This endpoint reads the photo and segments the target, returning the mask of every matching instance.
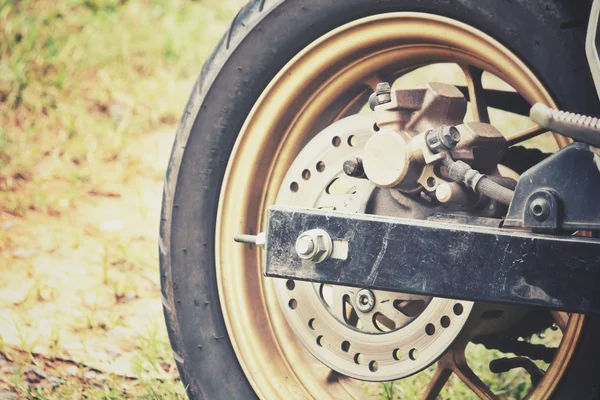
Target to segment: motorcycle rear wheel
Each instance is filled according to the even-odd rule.
[[[564,23],[585,18],[586,8],[572,3],[534,1],[523,4],[469,0],[458,5],[434,1],[395,1],[379,3],[363,0],[336,2],[290,0],[276,3],[254,2],[242,9],[202,71],[180,122],[165,185],[160,245],[161,277],[165,315],[176,362],[191,398],[245,398],[256,395],[265,398],[358,396],[345,380],[331,379],[327,371],[306,363],[302,351],[282,316],[269,281],[261,278],[258,251],[231,243],[234,234],[263,226],[265,206],[272,204],[287,169],[308,138],[335,120],[358,110],[363,95],[382,72],[395,74],[432,62],[452,62],[490,71],[512,85],[530,103],[539,101],[588,114],[598,113],[598,103],[583,54],[584,28]],[[600,352],[594,337],[599,332],[596,320],[572,315],[558,355],[531,398],[596,398],[597,376],[590,367]],[[549,65],[547,54],[552,54],[556,61]]]

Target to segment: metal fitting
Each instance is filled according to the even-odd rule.
[[[446,182],[439,185],[436,190],[435,193],[437,200],[441,203],[461,204],[465,205],[469,203],[470,199],[466,190],[462,185],[456,182],[445,183]]]
[[[391,102],[391,87],[389,83],[385,82],[381,82],[377,84],[375,92],[369,97],[369,106],[373,111],[376,106],[387,103]]]
[[[266,232],[261,232],[256,235],[244,234],[239,234],[234,236],[234,241],[239,243],[243,243],[253,245],[255,245],[259,247],[264,248],[266,244]]]
[[[313,229],[303,232],[297,239],[295,245],[296,252],[301,259],[312,261],[318,263],[325,261],[331,256],[333,249],[333,241],[327,232],[321,229]]]
[[[356,306],[359,311],[365,313],[370,311],[374,308],[375,302],[375,298],[374,293],[370,290],[366,289],[362,289],[356,294],[355,300]]]
[[[530,204],[529,208],[532,215],[535,220],[542,222],[548,219],[550,215],[551,210],[551,206],[549,202],[544,198],[535,198]]]
[[[436,153],[440,153],[440,152],[454,149],[460,140],[460,133],[456,127],[452,126],[442,126],[444,127],[437,128],[428,132],[426,136],[426,141],[428,146],[432,152]]]
[[[365,174],[362,159],[358,157],[352,157],[344,162],[343,166],[343,170],[345,174],[351,177],[361,178],[365,177]]]

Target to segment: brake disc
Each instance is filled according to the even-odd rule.
[[[299,340],[314,357],[337,372],[356,379],[371,381],[385,381],[403,378],[422,370],[437,360],[448,348],[463,328],[473,306],[472,302],[338,286],[325,285],[289,280],[275,280],[275,287],[280,305],[289,324]],[[334,123],[314,137],[302,150],[289,169],[277,197],[277,204],[281,204],[351,213],[364,213],[377,188],[366,179],[352,178],[345,175],[342,168],[345,160],[360,155],[368,138],[373,135],[373,116],[369,114],[357,114]]]

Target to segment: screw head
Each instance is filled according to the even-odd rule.
[[[370,290],[366,289],[362,289],[357,292],[355,299],[356,307],[359,311],[364,313],[369,312],[374,308],[375,302],[375,297],[374,293]]]

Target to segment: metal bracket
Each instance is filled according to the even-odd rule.
[[[538,230],[600,230],[600,170],[599,164],[600,156],[591,151],[588,145],[581,143],[574,143],[559,151],[533,167],[522,174],[515,191],[505,222],[503,227],[526,227]],[[536,216],[536,209],[548,208],[548,211]]]
[[[270,207],[268,221],[265,273],[267,276],[373,289],[411,293],[459,299],[544,307],[572,312],[600,312],[600,240],[573,236],[553,236],[501,229],[367,215],[347,214],[317,210],[285,207]],[[311,229],[323,229],[330,235],[335,246],[343,243],[347,248],[347,257],[342,259],[331,258],[319,263],[301,259],[296,253],[295,242],[300,234]]]

